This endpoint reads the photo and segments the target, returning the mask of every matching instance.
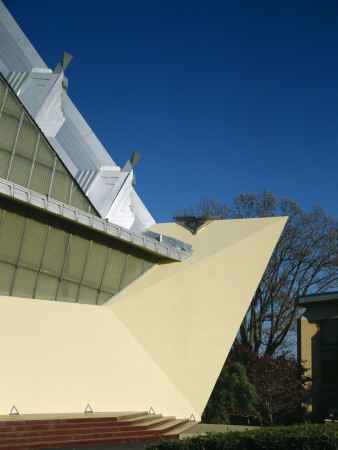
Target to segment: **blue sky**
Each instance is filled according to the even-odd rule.
[[[266,188],[279,197],[288,196],[310,210],[316,202],[322,204],[332,216],[338,214],[337,159],[338,127],[338,2],[334,0],[88,0],[60,0],[54,3],[43,0],[3,0],[5,4],[48,66],[53,69],[66,51],[75,57],[65,72],[69,79],[68,93],[95,133],[118,165],[122,166],[135,149],[144,154],[136,167],[136,189],[157,222],[169,221],[175,210],[195,204],[205,195],[230,204],[233,197],[241,192],[261,192]]]

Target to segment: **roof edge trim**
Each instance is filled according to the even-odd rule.
[[[60,216],[67,220],[75,222],[81,225],[120,240],[158,255],[162,257],[177,261],[182,261],[191,256],[191,252],[185,251],[174,247],[146,236],[127,229],[118,225],[108,222],[108,220],[97,217],[64,203],[58,201],[6,180],[0,178],[0,194],[5,196],[30,205],[35,208],[44,210],[55,215]]]

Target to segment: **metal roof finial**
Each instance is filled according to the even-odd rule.
[[[63,57],[61,63],[63,72],[64,71],[65,71],[73,57],[73,56],[69,54],[66,52],[64,52]]]

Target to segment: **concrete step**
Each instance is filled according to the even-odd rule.
[[[173,430],[177,435],[176,430],[177,428],[185,426],[185,425],[190,423],[191,427],[191,422],[187,419],[176,419],[174,418],[164,426],[165,427],[157,426],[152,427],[151,431],[155,433],[164,434],[170,434]]]
[[[81,415],[74,417],[67,416],[54,418],[50,417],[46,418],[34,416],[20,420],[19,416],[8,420],[0,421],[0,450],[11,450],[18,449],[22,450],[86,446],[120,443],[154,441],[160,440],[160,436],[164,439],[170,439],[177,438],[180,433],[193,425],[186,419],[177,419],[173,417],[164,417],[158,414],[153,416],[143,412],[111,413],[104,417]]]
[[[135,425],[128,425],[129,422],[123,423],[122,421],[117,424],[113,423],[97,426],[97,424],[66,424],[68,423],[57,424],[41,425],[39,428],[38,423],[31,427],[27,425],[23,427],[17,426],[11,426],[7,428],[2,428],[0,433],[2,438],[11,437],[14,435],[24,437],[50,435],[75,434],[85,434],[89,432],[93,433],[116,432],[139,431],[151,429],[156,426],[160,429],[168,422],[172,421],[174,417],[162,417],[160,416],[154,419],[148,416],[147,419]]]
[[[14,431],[19,432],[38,430],[43,431],[74,429],[89,428],[113,429],[123,427],[143,426],[147,427],[159,422],[169,420],[161,415],[147,415],[140,416],[134,419],[122,420],[107,420],[109,419],[102,420],[94,419],[72,420],[66,421],[68,420],[30,421],[31,422],[24,421],[23,423],[17,422],[6,422],[7,425],[0,426],[0,431],[1,433]]]
[[[61,441],[81,439],[112,438],[128,436],[141,436],[150,434],[155,435],[161,435],[168,432],[187,421],[185,420],[172,420],[168,419],[160,424],[156,424],[156,426],[147,428],[125,427],[125,429],[119,430],[106,430],[97,432],[90,428],[78,430],[53,430],[40,432],[38,431],[31,432],[7,433],[1,434],[1,443],[6,444],[29,443],[30,441],[39,442],[44,442],[50,440],[56,441]]]
[[[57,423],[65,423],[69,424],[97,422],[98,423],[106,423],[130,420],[131,422],[134,420],[141,420],[145,418],[149,418],[149,414],[146,412],[132,412],[128,413],[118,413],[114,415],[112,412],[110,416],[103,416],[93,413],[82,414],[75,417],[71,414],[67,414],[63,415],[59,414],[53,415],[46,419],[42,418],[37,415],[33,415],[11,416],[9,420],[7,415],[5,420],[4,416],[0,416],[0,428],[12,425],[23,426],[27,425],[32,426],[35,424],[39,426],[42,425],[47,425]],[[25,417],[30,416],[30,419]]]
[[[196,425],[196,422],[191,422],[187,419],[185,420],[183,420],[182,424],[177,426],[173,430],[163,434],[163,438],[167,437],[165,436],[169,436],[172,438],[170,439],[179,438],[180,433],[183,433],[191,428],[195,425]],[[174,432],[174,437],[173,435]]]
[[[73,447],[84,446],[94,446],[114,444],[121,443],[142,442],[149,441],[159,441],[160,439],[169,440],[174,438],[171,436],[162,436],[164,437],[155,436],[152,434],[148,434],[141,436],[138,435],[134,436],[129,436],[110,438],[81,439],[74,440],[70,439],[66,441],[59,441],[49,440],[45,442],[38,442],[32,441],[28,443],[21,442],[19,443],[4,444],[0,443],[0,450],[35,450],[51,448]]]

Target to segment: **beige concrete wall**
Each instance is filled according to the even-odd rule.
[[[37,413],[83,412],[88,402],[94,411],[123,411],[148,410],[152,406],[157,412],[162,405],[161,400],[166,393],[166,412],[174,411],[177,405],[185,405],[190,411],[191,407],[131,334],[109,308],[9,297],[0,297],[0,414],[8,414],[14,404],[20,414]]]
[[[132,333],[138,341],[198,413],[199,418],[206,404],[244,316],[286,221],[286,217],[258,219],[215,221],[194,235],[177,224],[159,224],[152,227],[153,231],[171,236],[193,245],[194,252],[192,256],[180,264],[165,264],[157,266],[148,275],[126,289],[108,304],[123,323]]]
[[[319,400],[319,375],[320,377],[319,369],[320,341],[318,331],[320,331],[316,322],[309,322],[303,315],[298,321],[297,325],[298,329],[297,331],[298,347],[298,358],[299,360],[307,370],[306,375],[311,377],[312,379],[306,386],[306,393],[303,399],[303,404],[306,409],[307,414],[316,418]]]
[[[268,218],[232,221],[216,221],[194,236],[176,224],[156,225],[153,229],[192,243],[194,250],[193,256],[183,262],[168,262],[157,266],[103,307],[8,297],[0,297],[0,414],[8,414],[14,404],[20,413],[81,412],[89,402],[94,411],[148,410],[152,406],[156,412],[188,418],[192,414],[199,419],[244,315],[284,225],[286,218]]]

